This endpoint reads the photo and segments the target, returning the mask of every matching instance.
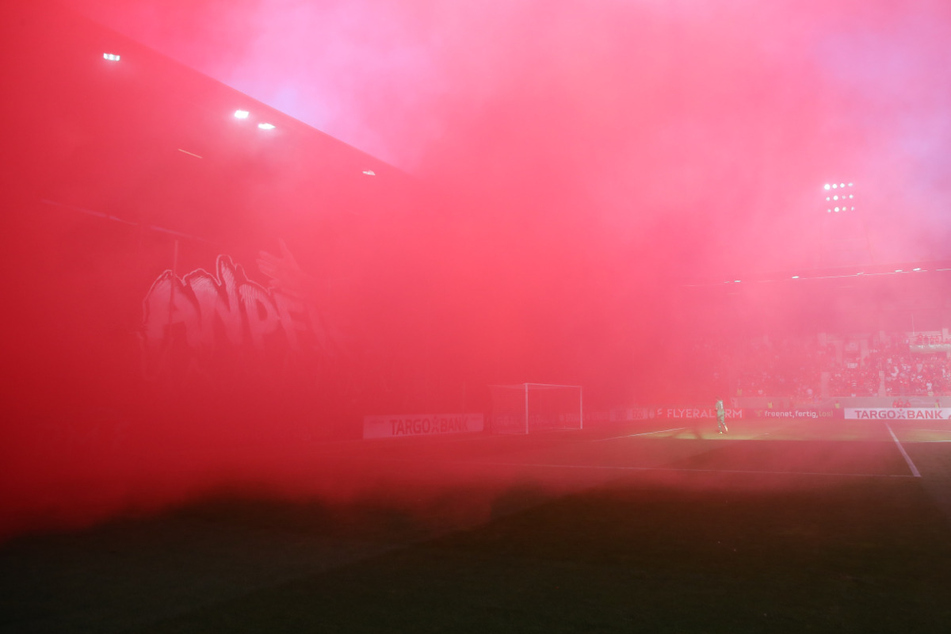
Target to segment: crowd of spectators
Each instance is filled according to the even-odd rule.
[[[788,339],[776,342],[764,340],[753,341],[739,347],[728,361],[737,385],[737,396],[749,396],[764,395],[811,400],[819,395],[820,368],[824,365],[823,352],[814,341]]]
[[[908,336],[906,335],[828,338],[812,337],[774,341],[762,338],[735,346],[729,353],[723,356],[714,372],[718,376],[727,376],[735,386],[735,396],[769,396],[809,402],[822,396],[951,396],[951,356],[940,348],[951,343],[934,334]],[[930,346],[931,350],[922,353],[920,346]]]
[[[905,353],[881,359],[881,366],[884,371],[884,379],[886,394],[903,396],[912,395],[951,395],[951,361],[946,354],[909,354]]]

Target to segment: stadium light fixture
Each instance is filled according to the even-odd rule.
[[[238,110],[234,112],[234,117],[238,119],[247,119],[249,116],[249,111],[243,110]]]
[[[364,170],[361,172],[365,175],[371,176],[375,176],[375,172],[372,170]]]
[[[116,54],[108,53],[104,53],[103,56],[104,59],[110,61],[120,61],[120,55]]]
[[[825,190],[830,190],[831,187],[830,184],[825,184],[824,187]]]
[[[271,130],[277,127],[270,123],[264,122],[258,124],[258,128],[260,129],[267,130]]]
[[[800,276],[796,275],[792,276],[792,279],[800,279]]]

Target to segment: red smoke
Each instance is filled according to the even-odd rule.
[[[75,47],[126,41],[57,11],[9,10],[2,71],[20,91],[5,112],[17,122],[3,155],[11,209],[4,247],[10,295],[24,298],[24,310],[7,318],[10,410],[30,427],[6,426],[9,474],[26,474],[31,486],[5,486],[18,507],[45,509],[86,495],[106,506],[141,500],[135,487],[160,489],[168,501],[222,480],[265,481],[296,447],[299,427],[314,417],[352,426],[365,413],[486,408],[486,384],[539,381],[586,385],[594,403],[607,407],[681,396],[687,387],[705,398],[710,386],[679,342],[698,331],[714,338],[746,329],[809,329],[820,323],[855,324],[881,296],[838,305],[771,286],[721,306],[727,291],[691,296],[684,286],[829,266],[829,235],[865,238],[854,263],[883,263],[947,256],[948,142],[946,45],[951,16],[940,2],[655,2],[283,2],[136,2],[72,0],[63,4],[198,72],[168,64],[160,55],[131,44],[133,63],[110,70],[128,75],[130,90],[81,69]],[[346,370],[322,364],[306,390],[274,381],[258,392],[231,385],[208,399],[201,378],[142,388],[134,377],[139,355],[133,337],[149,287],[167,268],[177,275],[214,268],[217,254],[230,255],[257,285],[268,281],[253,265],[259,250],[277,252],[282,238],[315,284],[312,291],[337,339]],[[286,114],[370,154],[364,157],[284,117],[271,142],[231,126],[228,110],[248,105],[210,77],[248,95],[258,113]],[[833,179],[856,182],[862,216],[840,219],[826,213],[822,185]],[[40,443],[66,412],[77,412],[89,447],[77,451],[74,431],[55,443]],[[139,230],[148,225],[196,238],[173,253],[170,235]],[[105,229],[75,220],[90,211],[119,219]],[[33,53],[24,23],[42,33],[51,48]],[[97,433],[122,428],[119,452],[105,446]],[[163,154],[167,138],[188,146]],[[187,164],[179,149],[205,157]]]

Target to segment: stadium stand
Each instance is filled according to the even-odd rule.
[[[940,334],[880,333],[872,336],[854,334],[840,337],[821,336],[774,341],[762,338],[740,344],[718,359],[718,364],[710,370],[713,375],[731,377],[734,395],[783,398],[806,402],[814,401],[821,397],[910,396],[951,396],[951,359],[942,348],[950,342]],[[924,345],[933,350],[921,350]]]

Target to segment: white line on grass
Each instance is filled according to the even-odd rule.
[[[622,438],[627,438],[632,437],[649,435],[682,430],[687,428],[683,427],[681,428],[677,428],[647,432],[640,433],[621,436],[599,439],[593,441],[604,441]]]
[[[920,478],[921,476],[919,471],[899,441],[888,423],[886,421],[885,425],[910,469],[914,477]]]
[[[720,473],[766,475],[794,475],[875,478],[903,478],[920,477],[920,475],[855,473],[818,472],[781,471],[713,469],[679,468],[649,467],[615,466],[556,464],[529,463],[467,462],[469,465],[492,466],[525,467],[605,470],[675,472]]]

